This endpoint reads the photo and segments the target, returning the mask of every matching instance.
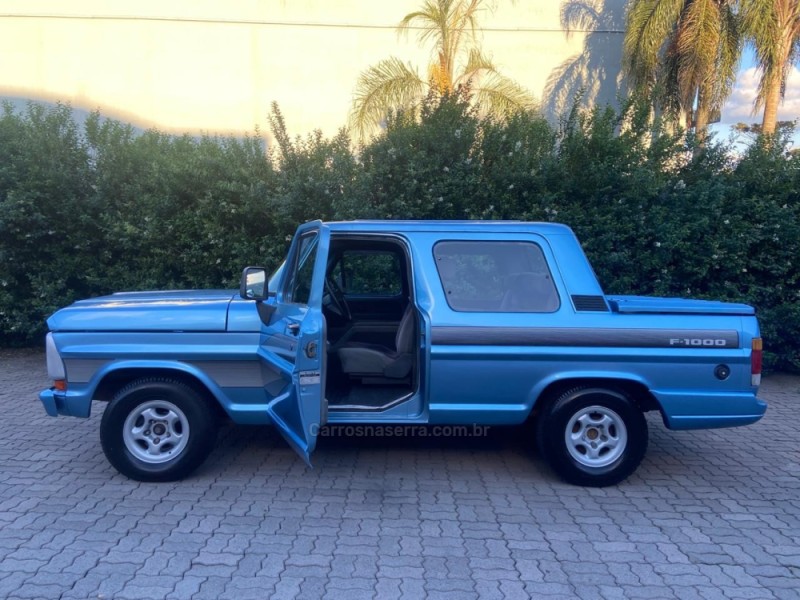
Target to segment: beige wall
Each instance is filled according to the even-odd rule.
[[[423,73],[429,56],[413,36],[399,38],[391,27],[421,3],[417,0],[381,2],[374,0],[237,0],[223,3],[218,0],[38,0],[4,0],[0,4],[0,97],[69,101],[76,109],[100,109],[104,114],[171,131],[243,133],[266,127],[270,102],[278,101],[292,133],[304,133],[318,127],[329,135],[345,124],[356,78],[365,67],[392,54],[416,64]],[[554,0],[499,1],[496,11],[483,17],[483,45],[503,71],[531,90],[551,113],[580,87],[586,88],[588,99],[613,102],[618,88],[621,34],[566,34],[562,22],[561,3]],[[572,19],[582,29],[622,30],[624,0],[571,0],[581,19]],[[272,25],[254,22],[384,25],[388,29]],[[226,20],[218,23],[135,20],[126,17]],[[494,31],[490,29],[523,29],[529,31]]]

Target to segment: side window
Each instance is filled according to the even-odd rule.
[[[288,276],[284,290],[285,301],[298,304],[308,304],[310,295],[317,245],[318,235],[315,231],[304,235],[299,241],[298,251],[293,262],[292,269]]]
[[[473,241],[442,241],[434,246],[434,256],[445,296],[450,307],[455,311],[506,312],[554,312],[560,307],[560,301],[542,250],[537,244],[528,242]]]
[[[356,295],[396,296],[402,293],[402,280],[399,256],[395,253],[379,251],[344,251],[333,270],[332,274],[345,294]]]

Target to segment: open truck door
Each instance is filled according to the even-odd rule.
[[[263,327],[258,356],[269,370],[280,375],[265,385],[266,394],[272,397],[267,409],[275,427],[310,467],[310,456],[315,447],[319,428],[327,421],[327,403],[325,399],[326,359],[326,323],[322,311],[322,299],[330,239],[330,230],[318,220],[299,227],[290,248],[284,272],[276,293],[274,312]]]

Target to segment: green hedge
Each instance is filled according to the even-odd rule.
[[[234,287],[244,264],[277,265],[297,224],[315,218],[525,219],[565,222],[576,231],[607,292],[686,296],[750,302],[759,309],[769,367],[800,372],[800,157],[786,152],[786,139],[761,139],[742,149],[726,141],[699,151],[682,135],[668,132],[650,119],[645,106],[631,102],[621,110],[572,111],[556,129],[536,114],[519,114],[503,124],[478,116],[458,96],[425,102],[417,114],[398,114],[389,119],[385,133],[357,150],[344,131],[330,139],[318,134],[292,139],[276,106],[270,117],[275,148],[266,151],[259,135],[242,139],[174,136],[155,131],[137,133],[130,126],[93,114],[82,128],[76,127],[69,107],[44,108],[33,104],[21,115],[6,105],[0,117],[0,345],[29,344],[42,339],[46,315],[80,297],[141,288]]]

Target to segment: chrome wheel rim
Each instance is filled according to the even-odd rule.
[[[582,409],[573,415],[566,426],[565,435],[566,446],[571,457],[580,464],[587,467],[598,468],[607,466],[613,463],[624,453],[627,443],[627,431],[624,421],[616,412],[605,406],[595,405]]]
[[[187,416],[174,404],[164,400],[151,400],[140,405],[128,415],[123,426],[123,439],[126,449],[136,458],[148,464],[161,464],[173,459],[184,450],[188,442],[190,432]]]

